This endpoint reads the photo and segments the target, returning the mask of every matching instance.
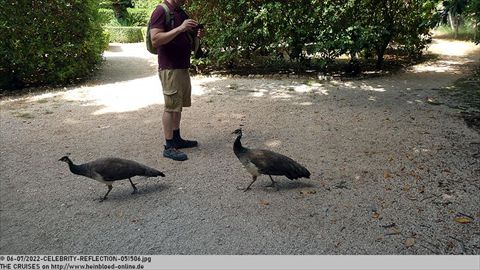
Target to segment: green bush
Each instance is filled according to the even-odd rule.
[[[98,66],[102,60],[102,54],[107,45],[100,23],[97,0],[47,0],[25,1],[12,1],[8,0],[6,4],[2,4],[0,11],[0,31],[1,35],[0,44],[0,89],[11,89],[42,85],[58,85],[67,84],[88,77]]]
[[[147,25],[150,18],[151,12],[154,10],[144,9],[134,8],[130,8],[126,10],[128,11],[128,13],[127,17],[128,25],[131,26],[145,26]]]
[[[111,22],[116,22],[117,20],[112,9],[110,9],[102,8],[98,10],[100,18],[100,21],[102,25],[109,25],[116,24]]]
[[[146,9],[142,9],[132,8],[127,9],[128,12],[125,19],[116,19],[113,9],[102,9],[104,8],[98,10],[100,15],[102,25],[111,26],[146,26],[150,17],[152,11]]]
[[[156,6],[162,2],[162,0],[133,0],[133,3],[135,8],[139,8],[146,9],[152,11],[154,10]]]
[[[123,26],[116,27],[110,26],[106,26],[105,29],[106,32],[109,37],[109,42],[128,43],[144,42],[144,35],[142,32],[143,27],[121,27]]]
[[[119,21],[115,16],[113,10],[109,9],[100,9],[102,20],[104,26],[105,34],[108,38],[109,42],[128,43],[143,42],[145,36],[146,26],[150,17],[151,12],[147,9],[143,8],[142,9],[136,8],[128,8],[127,11],[128,11],[127,15],[125,19]]]
[[[141,27],[142,38],[143,38],[142,42],[145,42],[146,40],[146,35],[147,27],[145,26],[146,27]]]
[[[321,62],[329,62],[341,55],[346,54],[353,58],[363,54],[376,56],[376,66],[381,68],[386,50],[390,47],[399,48],[410,56],[417,57],[429,41],[429,30],[439,0],[310,0],[288,1],[226,0],[207,0],[203,1],[191,1],[187,7],[192,17],[207,25],[207,34],[203,41],[204,48],[208,50],[208,59],[219,67],[225,67],[256,64],[261,65],[267,62],[263,60],[253,64],[251,60],[268,58],[273,61],[301,62],[310,63],[313,57]]]
[[[464,22],[461,26],[460,24],[459,31],[457,37],[458,40],[466,40],[475,41],[476,33],[477,29],[475,29],[474,22],[468,21]],[[435,36],[441,38],[447,38],[454,39],[455,35],[454,30],[452,30],[450,25],[442,24],[435,28]]]

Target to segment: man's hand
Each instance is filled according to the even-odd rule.
[[[193,30],[198,24],[195,20],[191,19],[187,19],[179,26],[179,30],[182,32],[185,32]]]

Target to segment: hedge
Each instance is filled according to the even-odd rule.
[[[203,46],[208,52],[208,57],[219,69],[236,65],[248,67],[252,64],[264,65],[266,56],[273,61],[303,62],[310,65],[312,60],[321,59],[320,63],[329,63],[341,55],[350,55],[353,62],[362,55],[376,57],[376,68],[381,69],[387,48],[393,45],[397,48],[407,52],[413,58],[418,57],[430,40],[429,31],[434,24],[438,0],[375,0],[348,0],[336,1],[332,0],[270,1],[221,0],[206,0],[202,1],[190,1],[186,8],[191,16],[207,26],[208,33],[202,41]],[[255,63],[251,62],[256,59],[261,59]],[[312,59],[312,55],[319,56]]]
[[[107,35],[109,42],[128,43],[143,42],[145,37],[146,26],[150,18],[153,9],[147,8],[127,8],[128,14],[125,20],[119,22],[115,17],[113,11],[110,9],[99,9],[104,27],[105,33]]]
[[[128,8],[127,11],[128,11],[127,20],[129,26],[145,26],[147,25],[153,10],[148,9],[132,8]]]
[[[98,10],[102,26],[103,25],[117,25],[118,23],[116,18],[112,9],[107,9],[101,8]]]
[[[139,26],[133,27],[127,27],[117,26],[119,27],[111,26],[106,26],[105,29],[106,32],[109,37],[109,42],[128,43],[144,42],[144,34],[142,29],[146,27],[137,27]]]
[[[61,85],[71,83],[90,76],[102,61],[102,52],[108,45],[101,26],[97,0],[37,0],[35,1],[11,1],[0,8],[0,89],[13,89],[31,86],[48,85]]]
[[[135,8],[140,8],[147,9],[153,11],[154,8],[163,1],[159,0],[133,0],[133,1]]]

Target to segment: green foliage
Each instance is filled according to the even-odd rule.
[[[116,18],[113,9],[99,9],[101,20],[102,25],[113,26],[146,26],[150,17],[152,10],[133,8],[127,8],[128,13],[124,16],[126,17],[120,19]]]
[[[441,19],[441,23],[437,31],[443,36],[451,36],[456,39],[464,39],[473,41],[480,44],[480,35],[479,31],[480,17],[480,0],[450,0],[442,2]],[[451,30],[446,29],[446,25],[450,26]]]
[[[411,57],[418,57],[425,46],[430,40],[429,30],[435,21],[437,0],[299,0],[295,1],[255,0],[208,0],[206,1],[193,1],[188,8],[192,17],[207,25],[207,35],[204,40],[204,46],[209,50],[209,61],[220,66],[250,65],[253,60],[259,63],[290,61],[310,62],[319,58],[321,63],[328,63],[342,54],[349,54],[353,59],[358,55],[375,55],[377,59],[377,67],[381,68],[387,48],[396,48]]]
[[[99,4],[101,8],[106,8],[110,7],[114,12],[115,16],[120,23],[124,24],[123,21],[126,20],[127,14],[127,8],[131,8],[134,7],[134,3],[130,0],[101,0]]]
[[[156,6],[162,2],[164,1],[162,0],[134,0],[132,1],[135,8],[146,9],[152,11]]]
[[[124,19],[118,20],[114,15],[113,10],[109,9],[99,9],[102,19],[102,23],[104,26],[106,36],[107,35],[109,43],[110,42],[128,43],[141,42],[144,40],[145,32],[144,28],[147,24],[150,17],[152,11],[146,9],[132,8],[128,9],[128,15]]]
[[[447,1],[443,1],[443,6],[450,12],[454,14],[461,14],[464,12],[467,7],[467,0],[449,0]]]
[[[29,86],[66,84],[89,76],[102,60],[102,54],[107,45],[100,23],[97,0],[47,0],[18,1],[8,0],[0,10],[0,31],[1,35],[0,44],[0,88],[17,88]]]
[[[112,9],[103,8],[99,8],[101,9],[98,9],[100,19],[100,23],[103,25],[114,25],[118,23],[116,18]]]
[[[100,8],[99,10],[105,30],[105,33],[108,38],[109,42],[116,42],[127,43],[140,42],[145,38],[141,28],[146,26],[153,10],[148,8],[148,1],[129,1],[106,0],[99,5],[106,8]],[[117,13],[124,8],[123,15],[119,16]],[[131,8],[127,8],[127,6],[133,6],[137,5],[140,7]]]
[[[105,29],[109,37],[109,42],[128,43],[130,43],[143,42],[144,38],[144,33],[143,35],[142,31],[144,27],[127,27],[117,26],[119,27],[111,26],[106,26]]]
[[[128,26],[146,26],[153,10],[148,9],[144,8],[129,8],[128,10],[127,8],[128,14],[126,19],[128,23]]]
[[[476,29],[474,25],[476,23],[469,20],[466,20],[459,28],[457,33],[456,34],[456,39],[459,40],[471,41],[475,40],[475,36],[477,35],[478,37],[478,28]],[[454,39],[455,35],[454,30],[452,30],[450,26],[443,24],[435,28],[435,37],[442,38]],[[478,43],[478,39],[476,42]]]
[[[480,0],[469,0],[466,9],[466,17],[471,20],[472,25],[472,29],[474,33],[472,41],[473,40],[476,44],[480,43]]]
[[[143,40],[141,27],[145,27],[148,23],[148,21],[154,8],[160,0],[132,0],[104,0],[100,2],[100,11],[102,19],[102,24],[105,28],[105,33],[108,38],[109,42],[120,42],[124,43],[139,42]],[[134,26],[129,29],[130,26]]]

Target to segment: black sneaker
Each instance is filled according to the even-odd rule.
[[[182,139],[182,140],[175,142],[174,143],[175,147],[178,149],[186,148],[190,148],[198,146],[198,142],[193,140],[186,140]]]
[[[175,148],[165,148],[165,150],[163,152],[163,156],[177,161],[184,161],[188,159],[187,155],[184,153],[180,151]]]

